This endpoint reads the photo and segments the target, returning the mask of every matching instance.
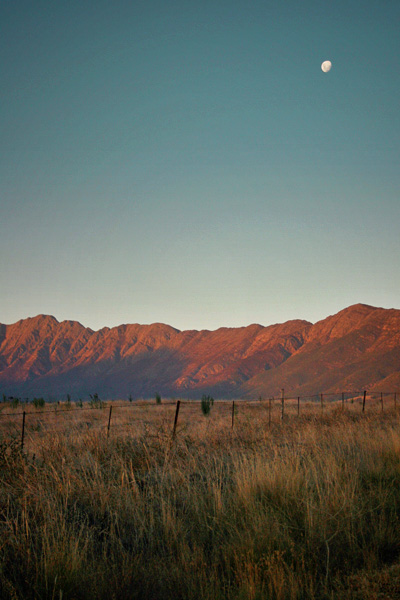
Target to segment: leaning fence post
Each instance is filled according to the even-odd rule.
[[[109,415],[107,431],[107,438],[109,437],[110,427],[111,421],[112,409],[112,405],[110,406]]]
[[[235,408],[235,401],[233,401],[232,404],[232,429],[234,428],[234,424]]]
[[[365,410],[366,396],[366,392],[365,389],[363,395],[362,411],[364,414]]]
[[[282,389],[281,392],[281,420],[285,419],[284,418],[284,389]]]
[[[175,437],[177,424],[178,420],[178,416],[180,407],[180,400],[177,401],[175,416],[172,438],[174,439]]]
[[[26,414],[24,410],[23,412],[22,428],[21,443],[21,450],[23,450],[24,442],[25,426],[25,422]]]

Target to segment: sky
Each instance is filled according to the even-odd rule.
[[[298,318],[315,322],[356,302],[400,309],[400,37],[400,3],[396,0],[335,1],[153,0],[0,0],[0,323],[10,323],[41,313],[78,321],[94,329],[126,323],[167,323],[179,329],[210,329],[282,322]],[[323,74],[320,63],[331,60],[332,71]]]

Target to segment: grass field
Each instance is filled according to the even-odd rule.
[[[233,429],[231,403],[216,403],[208,416],[202,415],[198,402],[182,404],[176,436],[172,439],[175,403],[114,406],[109,437],[107,431],[110,403],[103,411],[74,408],[64,412],[48,405],[42,410],[27,409],[24,449],[20,449],[21,411],[2,404],[0,415],[0,598],[5,599],[200,599],[333,599],[400,599],[400,417],[391,406],[382,412],[378,403],[362,414],[359,401],[342,407],[340,403],[304,406],[298,418],[295,405],[285,407],[285,418],[281,421],[279,404],[273,406],[271,424],[267,405],[252,403],[238,406]]]

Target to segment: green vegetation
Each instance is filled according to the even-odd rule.
[[[205,415],[209,415],[212,407],[214,403],[214,398],[209,395],[203,395],[201,401],[201,409],[203,414]]]
[[[76,415],[77,422],[64,435],[46,435],[41,431],[27,441],[26,454],[22,453],[18,442],[4,438],[0,444],[0,468],[1,494],[0,597],[5,600],[59,599],[68,600],[120,599],[185,600],[368,600],[397,597],[400,581],[400,421],[394,410],[367,415],[328,407],[322,416],[318,406],[303,416],[279,423],[278,416],[268,428],[268,414],[239,407],[233,431],[229,411],[217,402],[211,416],[184,421],[185,414],[198,415],[198,406],[183,405],[181,427],[172,443],[171,426],[175,407],[164,402],[158,411],[150,403],[132,416],[133,408],[114,410],[118,425],[107,440],[105,411],[97,411],[103,429],[87,430],[84,421],[96,411],[69,410],[67,420]],[[27,416],[27,424],[43,418],[32,413]],[[153,418],[153,435],[147,435]],[[61,417],[50,414],[55,424]]]
[[[155,398],[156,404],[161,404],[161,395],[158,393],[156,393]]]
[[[37,408],[43,408],[45,405],[45,401],[43,397],[39,397],[39,398],[34,397],[32,401],[32,402],[36,409]]]
[[[90,396],[89,406],[96,409],[105,407],[105,403],[100,399],[98,393],[94,393],[92,396],[92,394],[88,395]]]

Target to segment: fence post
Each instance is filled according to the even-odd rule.
[[[362,411],[364,414],[365,410],[366,396],[366,392],[364,389],[363,396]]]
[[[285,419],[284,418],[284,389],[281,389],[281,420]]]
[[[384,409],[383,402],[383,394],[381,391],[381,409],[382,413]]]
[[[23,449],[24,443],[25,425],[26,412],[24,410],[23,413],[22,427],[21,444],[21,452]]]
[[[344,410],[344,392],[342,392],[342,410]]]
[[[112,404],[110,407],[108,423],[107,432],[107,438],[109,437],[110,427],[111,422],[112,408]]]
[[[321,410],[325,409],[324,408],[323,401],[323,393],[321,393],[320,396]]]
[[[297,401],[297,413],[299,417],[300,414],[300,396],[298,396]]]
[[[180,400],[177,401],[175,416],[172,438],[174,439],[176,434],[176,430],[178,419],[179,412],[180,406]]]
[[[234,427],[234,423],[235,407],[235,401],[233,401],[232,404],[232,430]]]
[[[397,408],[397,402],[396,391],[394,394],[394,407],[396,411]]]
[[[269,401],[268,407],[269,415],[269,429],[271,426],[271,416],[272,400],[270,396]]]

